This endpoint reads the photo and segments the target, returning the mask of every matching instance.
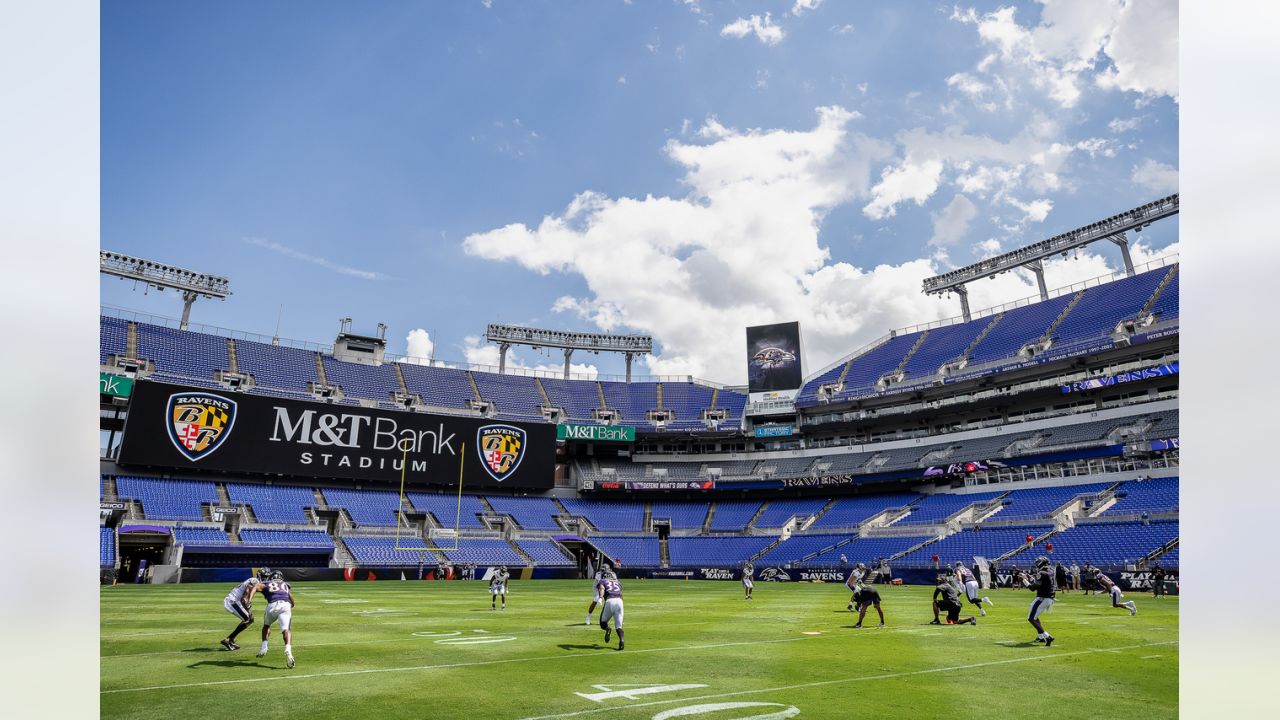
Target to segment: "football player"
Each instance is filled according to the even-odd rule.
[[[1121,602],[1123,595],[1120,589],[1109,576],[1108,576],[1100,569],[1096,569],[1095,580],[1100,588],[1106,591],[1109,595],[1112,602],[1112,607],[1128,609],[1131,616],[1136,615],[1136,603],[1132,601],[1127,601]]]
[[[961,618],[959,614],[962,608],[959,594],[951,578],[945,574],[939,574],[937,578],[937,582],[933,596],[933,608],[934,618],[930,624],[942,624],[939,619],[940,610],[947,614],[946,624],[951,625],[976,624],[976,618],[972,616]]]
[[[969,602],[978,607],[981,616],[986,617],[985,609],[981,606],[984,602],[993,605],[992,601],[986,596],[979,598],[979,583],[971,570],[961,561],[956,561],[954,565],[956,579],[962,586]]]
[[[1034,567],[1035,575],[1028,588],[1036,593],[1036,598],[1032,603],[1029,611],[1028,620],[1038,632],[1035,642],[1043,642],[1047,648],[1053,643],[1054,637],[1045,631],[1039,618],[1045,612],[1052,608],[1056,594],[1054,571],[1048,558],[1042,555],[1036,558]]]
[[[603,602],[599,625],[605,631],[604,640],[606,644],[610,642],[611,632],[609,621],[613,620],[619,641],[617,649],[620,651],[624,649],[624,641],[623,618],[624,610],[621,587],[619,582],[611,571],[596,583],[597,594]]]
[[[501,595],[502,601],[502,609],[505,609],[507,590],[507,582],[509,578],[509,573],[505,566],[499,566],[494,572],[490,582],[491,602],[491,609],[496,609],[497,598]]]
[[[288,669],[295,667],[295,660],[291,650],[291,611],[295,604],[295,599],[288,584],[284,581],[283,574],[279,571],[274,571],[264,585],[263,593],[268,603],[265,614],[262,632],[262,642],[257,657],[264,657],[268,650],[268,639],[272,624],[278,621],[280,626],[285,645],[284,650]]]
[[[585,624],[589,627],[592,623],[592,615],[596,607],[600,604],[601,600],[599,593],[599,582],[608,575],[612,574],[611,566],[606,563],[602,563],[600,567],[595,572],[593,578],[593,599],[589,606]]]
[[[885,627],[885,620],[883,612],[881,608],[881,599],[878,591],[871,587],[862,587],[855,595],[855,604],[859,612],[858,620],[853,629],[861,629],[863,620],[868,608],[873,605],[878,613],[880,620],[878,627]]]
[[[858,593],[861,589],[862,580],[867,576],[867,566],[863,563],[859,561],[850,572],[845,582],[846,586],[851,591],[851,598],[846,609],[853,612]]]
[[[749,559],[742,567],[742,583],[744,588],[745,600],[752,600],[754,566]]]
[[[258,576],[252,576],[235,587],[224,599],[224,608],[240,620],[239,624],[220,643],[226,650],[236,650],[241,647],[235,642],[236,636],[251,625],[255,620],[251,610],[253,595],[263,589],[262,579],[271,571],[263,567]]]

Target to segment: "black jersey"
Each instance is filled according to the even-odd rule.
[[[1037,576],[1032,580],[1031,587],[1036,591],[1037,597],[1053,599],[1056,595],[1056,586],[1053,569],[1049,568],[1045,568],[1039,572]]]
[[[869,603],[880,604],[881,598],[877,590],[869,587],[863,587],[855,596],[855,603],[859,605]]]
[[[955,587],[948,582],[941,582],[935,588],[933,599],[938,601],[940,594],[942,597],[940,604],[952,604],[959,605],[959,595]]]

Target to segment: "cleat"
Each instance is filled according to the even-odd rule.
[[[929,625],[939,625],[942,623],[938,620],[937,619],[930,621]]]
[[[853,626],[853,629],[861,629],[862,627],[862,625],[860,623]]]
[[[982,598],[982,602],[984,602],[989,605],[994,605],[994,604],[989,597],[984,597]]]
[[[620,651],[624,650],[625,645],[623,641],[620,641],[617,650]]]
[[[985,609],[980,607],[980,616],[985,617],[986,615]]]
[[[229,639],[225,638],[219,642],[225,649],[230,650],[234,650],[235,648],[234,643]]]
[[[1048,636],[1045,640],[1045,646],[1047,647],[1051,646],[1054,640],[1054,636]]]
[[[877,625],[878,628],[882,628],[886,625],[882,622]]]
[[[294,657],[289,653],[286,657],[286,663],[288,668],[291,669],[295,667],[295,661]]]
[[[1132,616],[1136,615],[1136,607],[1132,607],[1134,608],[1130,608],[1130,615],[1132,618]]]
[[[1045,642],[1045,639],[1040,637],[1036,637],[1034,641],[1036,643],[1041,643]]]
[[[256,655],[256,657],[261,658],[265,657],[266,655],[266,651],[262,650],[260,650]]]
[[[977,622],[977,618],[972,618],[971,624],[976,626],[978,624]]]
[[[853,604],[851,603],[849,603],[847,607],[848,612],[849,611],[853,611]]]
[[[242,648],[238,644],[231,640],[230,645],[231,645],[230,649],[233,650],[238,650]]]
[[[611,629],[605,628],[604,643],[607,644],[610,642],[611,636]]]

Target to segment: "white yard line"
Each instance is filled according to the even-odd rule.
[[[101,695],[212,686],[330,677],[429,670],[517,663],[589,657],[595,658],[608,657],[620,657],[622,654],[593,652],[547,656],[414,666],[389,668],[381,668],[296,675],[292,674],[266,677],[130,688],[122,688],[100,691]],[[817,639],[812,637],[802,637],[773,640],[670,647],[627,651],[627,655],[717,648],[785,643]]]
[[[729,692],[607,707],[595,708],[580,711],[523,718],[520,720],[550,720],[674,703],[692,703],[713,699],[791,690],[865,681],[894,679],[921,675],[981,668],[1007,664],[1011,664],[1107,652],[1117,652],[1140,648],[1173,644],[1177,641],[1165,641],[1113,648],[1077,651],[1064,653],[1049,653],[1025,657],[912,671],[853,677],[752,690]]]

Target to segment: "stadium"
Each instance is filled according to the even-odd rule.
[[[1073,685],[1109,671],[1117,707],[1176,713],[1179,510],[1178,354],[1179,266],[1175,255],[1134,267],[1123,238],[1178,212],[1176,194],[925,281],[922,292],[960,295],[962,313],[950,320],[894,329],[826,367],[802,374],[801,322],[746,329],[750,385],[730,386],[685,376],[630,376],[631,358],[652,348],[648,337],[490,325],[486,337],[505,352],[515,344],[564,350],[564,372],[468,366],[389,354],[383,332],[357,334],[346,322],[332,343],[274,338],[194,324],[189,316],[195,298],[224,296],[229,280],[103,250],[102,272],[186,293],[188,312],[176,320],[105,307],[100,316],[102,702],[103,716],[184,717],[228,695],[264,701],[279,690],[322,703],[336,691],[366,709],[343,716],[400,715],[431,700],[429,716],[573,717],[603,712],[630,717],[846,717],[847,697],[917,713],[958,691],[988,694],[998,715],[1016,711],[999,689],[1017,681],[1069,703]],[[267,566],[298,592],[296,668],[252,653],[256,625],[238,653],[218,648],[224,593]],[[1098,242],[1120,245],[1125,271],[1056,289],[993,308],[969,308],[964,285]],[[974,602],[978,627],[931,627],[930,592],[960,565],[974,576],[990,603]],[[588,592],[602,567],[617,574],[632,609],[626,651],[601,642]],[[1043,617],[1058,642],[1033,644],[1026,609],[1041,556],[1058,579],[1057,612]],[[854,629],[848,580],[854,571],[885,600],[886,626]],[[586,379],[569,372],[573,350],[624,353],[629,375]],[[1142,609],[1117,613],[1093,575],[1095,568]],[[487,589],[501,567],[512,577],[500,609]],[[501,707],[467,689],[509,683]]]

